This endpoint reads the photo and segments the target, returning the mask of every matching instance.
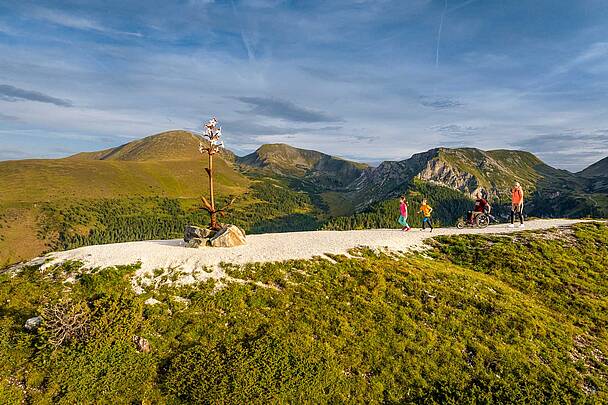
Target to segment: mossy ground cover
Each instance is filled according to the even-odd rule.
[[[364,250],[353,252],[354,257],[334,256],[334,263],[323,259],[237,267],[226,264],[225,271],[246,283],[202,284],[178,288],[167,286],[135,296],[128,281],[135,267],[104,268],[77,278],[74,284],[61,283],[78,266],[70,263],[41,272],[37,267],[27,268],[16,275],[0,274],[0,396],[4,402],[57,403],[262,403],[275,402],[316,403],[325,402],[378,403],[599,403],[608,401],[608,337],[606,333],[608,294],[608,227],[603,224],[584,224],[565,231],[527,232],[506,237],[483,236],[438,238],[431,252],[398,256]],[[87,335],[55,347],[50,344],[53,331],[43,325],[36,333],[23,330],[24,321],[61,300],[87,309]],[[139,335],[150,341],[150,353],[138,352],[132,338]],[[149,297],[160,301],[154,305],[143,304]]]

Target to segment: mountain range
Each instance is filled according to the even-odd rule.
[[[412,189],[414,182],[428,185],[428,190],[445,189],[457,193],[459,199],[469,199],[482,190],[496,206],[507,205],[512,184],[516,181],[521,183],[527,195],[527,213],[538,216],[608,217],[608,157],[577,173],[556,169],[546,164],[529,152],[506,150],[485,151],[472,148],[436,148],[399,161],[386,161],[375,167],[315,151],[296,148],[285,144],[267,144],[247,156],[239,157],[227,150],[222,152],[215,161],[217,193],[221,196],[246,195],[254,185],[269,182],[284,191],[281,198],[294,202],[306,194],[310,210],[320,220],[363,212]],[[0,162],[0,264],[30,258],[45,250],[56,235],[40,231],[48,219],[39,207],[52,204],[58,214],[78,201],[102,199],[129,199],[135,197],[159,197],[192,202],[208,191],[204,169],[206,164],[197,149],[202,137],[187,131],[176,130],[161,133],[105,150],[93,152],[83,152],[63,159],[37,159]],[[278,199],[266,190],[267,197],[256,197],[262,203],[250,205],[263,216],[265,204]],[[94,225],[103,230],[103,224],[82,223],[82,232],[90,232]],[[434,191],[425,191],[432,200]]]
[[[508,203],[512,186],[517,180],[528,194],[529,211],[539,216],[606,216],[605,194],[608,183],[608,157],[577,174],[551,167],[530,152],[511,150],[497,150],[485,151],[473,148],[435,148],[400,161],[386,161],[375,167],[331,156],[314,151],[300,149],[282,144],[262,145],[251,154],[235,160],[240,164],[250,168],[262,168],[275,174],[311,182],[322,194],[329,191],[341,193],[341,200],[348,200],[352,205],[352,211],[362,211],[374,204],[404,194],[414,179],[457,191],[472,199],[479,192],[498,204]]]

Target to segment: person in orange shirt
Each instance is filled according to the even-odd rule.
[[[430,232],[434,231],[433,230],[432,219],[431,214],[433,210],[433,208],[428,205],[427,200],[428,199],[423,199],[419,212],[423,213],[422,230],[424,230],[427,223],[430,227]]]
[[[514,228],[514,218],[516,214],[519,216],[520,224],[519,226],[523,228],[524,227],[523,210],[524,193],[522,188],[519,182],[515,182],[514,186],[511,191],[512,195],[512,206],[510,218],[511,223],[510,223],[509,227]]]

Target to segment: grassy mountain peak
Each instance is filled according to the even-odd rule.
[[[354,162],[313,150],[301,149],[282,143],[275,144],[265,144],[261,146],[254,152],[239,159],[243,163],[258,166],[266,166],[273,165],[289,169],[313,169],[321,160],[334,160],[343,161],[354,166],[362,169],[368,166],[362,163]]]
[[[124,144],[120,146],[99,151],[93,152],[85,152],[79,153],[68,158],[69,159],[92,160],[144,161],[190,160],[197,160],[201,158],[198,148],[199,142],[203,140],[200,136],[188,131],[182,130],[172,130],[153,135]],[[233,160],[233,153],[226,151],[221,154],[229,160]]]
[[[363,170],[367,168],[366,164],[354,162],[322,153],[317,151],[297,148],[286,144],[279,143],[263,145],[254,152],[241,158],[237,158],[237,162],[245,166],[266,169],[279,175],[299,177],[321,183],[329,187],[344,187],[360,176]]]

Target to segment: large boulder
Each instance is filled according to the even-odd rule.
[[[196,238],[201,239],[206,239],[210,238],[214,236],[216,232],[209,228],[203,228],[189,225],[185,227],[184,236],[184,242],[188,242],[192,239]]]
[[[246,238],[244,230],[234,225],[226,225],[219,230],[210,240],[211,247],[231,247],[238,246],[246,244]]]

